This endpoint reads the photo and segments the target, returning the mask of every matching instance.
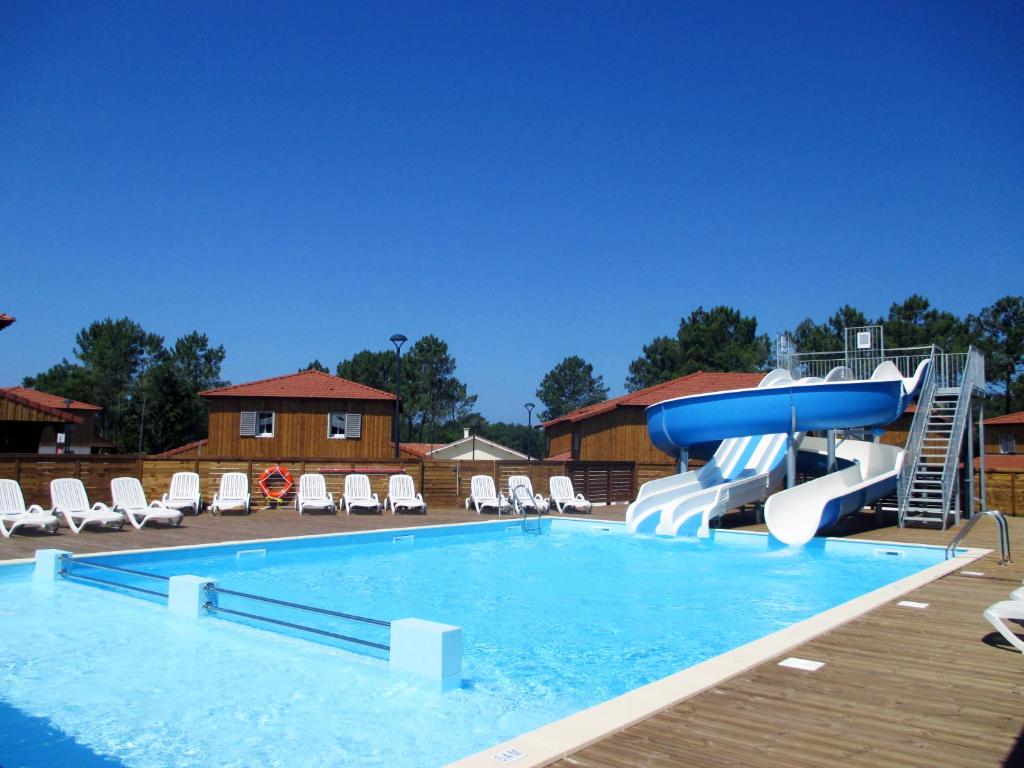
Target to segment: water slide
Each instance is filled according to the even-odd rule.
[[[833,524],[841,517],[858,511],[895,492],[904,452],[900,447],[857,440],[845,440],[835,447],[835,457],[841,469],[797,486],[783,490],[768,498],[764,510],[765,521],[772,535],[781,542],[790,545],[801,545],[807,542],[820,530]],[[801,446],[801,452],[814,452],[824,459],[827,453],[827,439],[808,437]]]
[[[691,445],[724,439],[711,462],[700,470],[646,483],[627,510],[627,528],[633,532],[674,536],[685,534],[709,535],[709,522],[729,509],[766,498],[782,477],[789,433],[797,444],[805,431],[860,427],[881,427],[899,417],[910,403],[924,377],[927,361],[920,364],[912,377],[904,378],[894,364],[885,360],[868,380],[856,380],[848,367],[835,367],[825,379],[794,379],[782,368],[768,373],[757,387],[676,398],[652,405],[646,411],[649,434],[654,445],[674,456]],[[818,525],[803,541],[809,540],[819,528],[860,507],[852,507],[858,498],[874,500],[891,492],[885,490],[899,472],[899,458],[883,445],[843,443],[842,463],[857,462],[834,474],[805,485],[812,488],[796,496],[790,488],[788,499],[800,499],[800,513],[789,513],[786,503],[774,503],[776,525],[791,542],[799,544],[817,503]]]
[[[763,500],[780,481],[785,468],[783,462],[788,445],[785,432],[762,435],[741,435],[724,439],[710,461],[702,468],[646,483],[641,487],[637,499],[627,508],[626,521],[629,532],[674,536],[695,534],[701,536],[709,535],[710,520],[732,508]],[[754,390],[742,390],[750,392],[793,383],[788,372],[777,370],[766,375]],[[648,429],[651,434],[650,408],[648,409]],[[679,450],[677,445],[670,453]]]
[[[724,440],[710,461],[701,469],[645,483],[641,488],[637,498],[627,509],[626,520],[628,530],[635,533],[656,533],[660,535],[708,535],[710,520],[730,509],[746,504],[764,500],[772,488],[776,487],[784,474],[784,459],[787,447],[787,436],[783,434],[731,438]]]

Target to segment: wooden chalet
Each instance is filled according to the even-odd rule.
[[[395,409],[395,395],[322,372],[309,370],[298,373],[229,386],[201,393],[210,406],[208,442],[201,447],[203,455],[258,459],[273,459],[286,457],[383,459],[393,457],[392,426]]]
[[[100,436],[97,421],[103,412],[100,406],[70,399],[24,387],[0,388],[0,453],[31,453],[52,454],[65,453],[84,454],[112,452],[116,445]]]
[[[765,373],[698,372],[583,408],[543,423],[548,443],[548,458],[552,460],[575,461],[629,461],[641,464],[655,464],[674,465],[675,459],[655,448],[648,436],[644,411],[647,406],[672,398],[728,390],[756,387]]]
[[[1024,410],[984,420],[985,432],[985,453],[990,454],[1012,455],[1024,453]]]

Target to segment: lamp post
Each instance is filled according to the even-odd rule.
[[[532,451],[530,446],[532,442],[532,412],[536,405],[532,402],[528,402],[523,406],[526,408],[528,415],[528,424],[529,434],[527,448],[528,461],[532,460]]]
[[[395,459],[400,458],[400,395],[401,373],[401,346],[407,341],[407,337],[401,334],[395,334],[390,337],[390,341],[395,345],[396,351],[395,412],[393,428],[393,433],[395,448]]]

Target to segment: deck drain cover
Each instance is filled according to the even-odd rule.
[[[825,665],[825,662],[803,659],[796,657],[790,657],[778,663],[780,666],[797,669],[805,671],[816,671]]]

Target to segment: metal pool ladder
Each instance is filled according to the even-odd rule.
[[[1002,513],[996,510],[983,510],[972,516],[945,549],[945,559],[949,559],[953,554],[957,546],[966,536],[977,522],[985,516],[991,517],[995,522],[998,528],[1001,559],[999,565],[1007,565],[1012,563],[1008,530],[1008,524]]]
[[[541,509],[528,494],[527,486],[523,484],[519,484],[514,487],[510,487],[509,491],[512,498],[513,507],[516,514],[522,516],[522,532],[531,532],[539,534],[542,532],[541,515]],[[528,507],[522,503],[522,498],[530,498],[531,502],[530,507],[533,507],[535,514],[536,526],[530,527],[528,523]]]

